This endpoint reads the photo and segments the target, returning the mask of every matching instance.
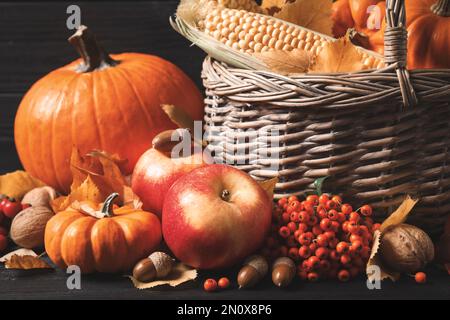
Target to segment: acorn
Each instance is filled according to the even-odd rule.
[[[296,267],[294,262],[292,259],[285,257],[281,257],[276,260],[273,265],[272,278],[273,283],[278,287],[282,288],[287,287],[291,284],[295,276],[296,272]]]
[[[269,268],[267,261],[265,258],[259,255],[255,255],[248,258],[244,263],[244,265],[239,272],[237,277],[237,281],[240,289],[244,289],[253,287],[261,281],[267,273]]]
[[[133,270],[133,277],[137,280],[141,282],[147,283],[152,281],[166,277],[172,270],[174,266],[174,259],[167,254],[163,252],[153,252],[149,257],[142,260],[138,262],[135,266]]]

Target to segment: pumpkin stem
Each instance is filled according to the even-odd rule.
[[[113,217],[114,215],[113,210],[113,206],[114,202],[119,196],[119,194],[117,193],[113,193],[106,199],[102,207],[101,212],[109,217]]]
[[[449,0],[438,0],[431,8],[432,12],[440,16],[446,17],[450,17],[450,4]]]
[[[95,36],[87,27],[82,25],[77,30],[68,40],[75,48],[80,55],[84,62],[84,63],[79,66],[78,71],[84,73],[93,71],[97,69],[101,69],[117,65],[118,61],[113,60],[104,49],[97,41]]]

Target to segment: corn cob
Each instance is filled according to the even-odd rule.
[[[244,10],[226,8],[225,5],[231,6],[244,5],[246,3],[236,0],[184,0],[185,4],[190,3],[191,8],[193,3],[197,3],[198,12],[190,14],[191,20],[198,27],[200,31],[238,52],[248,54],[258,53],[275,50],[291,51],[297,49],[310,53],[313,57],[318,55],[324,46],[325,46],[336,39],[270,16]],[[361,53],[361,60],[367,69],[378,68],[384,67],[384,61],[380,56],[363,49],[359,49]],[[222,5],[219,5],[217,1],[222,1]],[[183,13],[178,15],[183,17]],[[202,6],[198,5],[201,1]]]

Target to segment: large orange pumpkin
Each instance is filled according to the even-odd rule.
[[[138,261],[152,253],[159,245],[162,239],[161,226],[159,219],[154,214],[127,207],[123,207],[113,210],[111,205],[118,194],[112,194],[104,203],[100,212],[107,216],[103,218],[97,218],[80,210],[70,209],[59,213],[50,219],[46,226],[45,233],[45,248],[48,255],[55,264],[64,269],[71,265],[78,265],[83,273],[103,272],[108,273],[113,273],[129,271]],[[88,207],[88,212],[98,209],[98,205],[88,202],[80,203],[80,208]]]
[[[194,119],[201,120],[203,116],[203,101],[202,96],[195,84],[175,65],[161,58],[147,54],[131,53],[114,54],[110,56],[98,45],[92,33],[86,27],[82,27],[69,40],[78,50],[82,58],[50,73],[33,85],[23,99],[18,110],[15,122],[15,140],[18,153],[24,168],[34,176],[63,192],[68,192],[72,180],[69,163],[72,147],[76,146],[83,154],[95,149],[102,150],[128,160],[124,170],[130,175],[135,164],[141,155],[150,148],[153,137],[159,132],[176,127],[161,109],[161,104],[173,104],[187,112]]]
[[[449,0],[405,0],[408,35],[408,68],[412,69],[445,68],[450,68],[450,4]],[[385,18],[386,2],[378,0],[339,0],[333,4],[333,10],[334,30],[335,36],[343,36],[348,28],[353,28],[367,36],[367,41],[360,44],[372,50],[383,53],[384,49],[384,33],[386,25]],[[380,29],[375,28],[376,21],[381,21]],[[376,6],[375,9],[370,10],[369,6]]]

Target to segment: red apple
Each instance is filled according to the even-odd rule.
[[[167,244],[177,258],[186,264],[199,269],[217,269],[231,266],[237,263],[260,248],[270,228],[271,220],[272,200],[256,181],[244,172],[226,165],[211,165],[196,169],[177,180],[168,193],[164,203],[162,221],[163,235]]]
[[[135,167],[132,177],[132,188],[135,194],[140,197],[143,204],[143,209],[156,214],[161,218],[162,209],[164,198],[173,183],[180,177],[194,169],[205,165],[202,152],[196,152],[189,156],[172,159],[170,152],[157,150],[155,147],[145,152],[140,158]]]

